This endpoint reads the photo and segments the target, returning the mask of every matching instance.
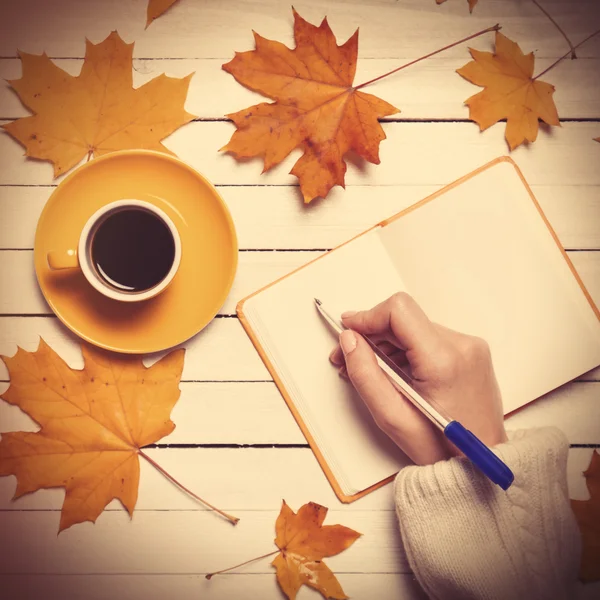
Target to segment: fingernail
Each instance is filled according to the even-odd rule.
[[[349,330],[344,330],[340,335],[340,344],[345,357],[355,349],[357,344],[357,340],[355,335],[353,331]]]
[[[343,313],[342,312],[341,318],[343,319],[350,318],[355,315],[356,315],[358,311],[347,311]]]

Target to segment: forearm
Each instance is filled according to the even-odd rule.
[[[455,458],[428,466],[413,466],[403,469],[397,477],[395,487],[396,506],[404,546],[412,569],[425,591],[431,598],[449,600],[468,598],[503,600],[510,598],[569,598],[575,585],[580,555],[580,538],[569,503],[566,480],[567,441],[559,429],[545,428],[520,432],[510,435],[510,441],[495,448],[499,455],[513,471],[516,480],[506,493],[481,475],[467,460]]]

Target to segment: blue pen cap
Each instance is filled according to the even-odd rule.
[[[444,435],[477,467],[493,482],[498,485],[504,490],[508,489],[514,480],[514,475],[508,466],[482,442],[471,432],[457,421],[452,421],[444,428]]]

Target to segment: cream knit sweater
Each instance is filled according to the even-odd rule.
[[[509,441],[496,447],[497,453],[513,471],[516,479],[506,493],[484,477],[465,459],[455,458],[429,466],[409,466],[400,471],[395,484],[395,497],[402,538],[409,562],[419,582],[429,597],[438,600],[470,599],[517,600],[545,600],[573,598],[580,557],[580,538],[568,498],[566,475],[568,443],[564,435],[556,428],[541,428],[509,434]]]

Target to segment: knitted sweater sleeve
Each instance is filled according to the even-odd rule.
[[[496,447],[495,451],[513,471],[516,480],[506,493],[485,478],[466,459],[454,458],[428,466],[405,467],[396,477],[395,498],[402,539],[410,565],[429,598],[442,600],[471,599],[500,600],[526,598],[560,599],[573,597],[580,557],[580,537],[569,503],[566,479],[568,443],[563,433],[554,428],[540,428],[509,434],[509,441]]]

